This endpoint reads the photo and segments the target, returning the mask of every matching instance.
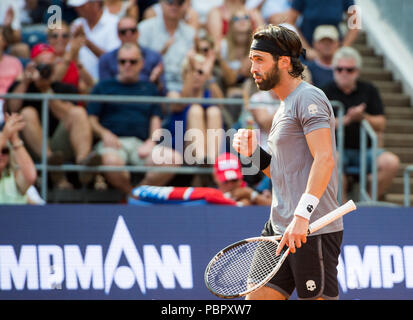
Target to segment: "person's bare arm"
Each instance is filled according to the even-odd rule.
[[[330,128],[323,128],[312,131],[306,135],[306,139],[309,149],[314,160],[311,167],[305,190],[305,194],[308,194],[320,199],[326,189],[331,177],[335,164],[331,140]],[[296,253],[296,248],[300,248],[303,243],[306,243],[307,239],[307,232],[309,224],[309,220],[301,216],[295,214],[292,221],[288,226],[280,242],[277,252],[278,255],[286,244],[290,249],[290,253]]]

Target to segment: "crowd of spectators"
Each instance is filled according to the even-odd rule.
[[[348,29],[345,33],[339,26],[343,20],[355,18],[348,10],[354,0],[72,0],[1,0],[0,5],[0,93],[79,93],[79,101],[50,100],[47,157],[49,164],[74,163],[88,165],[166,165],[176,166],[189,165],[212,167],[219,154],[229,151],[222,131],[239,126],[252,125],[261,130],[261,139],[263,147],[271,126],[271,121],[281,101],[271,92],[257,92],[251,80],[249,54],[251,34],[263,24],[284,24],[299,33],[307,50],[307,80],[321,88],[327,87],[330,98],[345,99],[346,94],[339,96],[338,78],[344,73],[350,74],[350,67],[341,65],[343,59],[333,59],[338,49],[350,46],[357,37],[357,29]],[[27,154],[22,155],[20,172],[14,175],[18,193],[24,196],[28,185],[36,184],[31,162],[25,160],[29,156],[37,163],[42,157],[42,101],[24,99],[1,101],[0,121],[3,125],[1,165],[3,172],[8,165],[6,145],[24,143]],[[209,104],[179,104],[92,102],[82,102],[81,94],[152,96],[163,96],[171,98],[244,98],[252,103],[247,111],[241,106]],[[179,175],[150,171],[140,179],[139,184],[157,185],[180,184],[220,184],[212,179],[179,181]],[[53,188],[72,189],[78,185],[93,187],[96,174],[81,173],[76,179],[57,172],[50,175]],[[126,195],[133,189],[134,183],[130,173],[126,172],[107,172],[97,175],[104,178],[109,186],[120,190]],[[378,95],[365,102],[363,96],[358,102],[367,106],[361,113],[383,114]],[[262,191],[271,188],[268,180],[259,175],[246,180],[252,188]],[[165,147],[159,134],[161,128],[168,129],[172,136],[172,144]],[[347,118],[359,123],[361,118],[350,116],[353,101],[349,99]],[[393,157],[391,173],[398,164],[397,157],[384,152],[379,157]],[[7,123],[5,119],[25,122],[17,129]],[[242,121],[244,112],[249,115],[250,123]],[[183,128],[184,135],[177,133],[176,128]],[[348,125],[346,129],[354,131],[357,127]],[[193,162],[185,160],[189,153]],[[213,140],[206,132],[212,132]]]

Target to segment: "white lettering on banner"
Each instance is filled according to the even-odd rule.
[[[144,257],[150,262],[146,264],[146,287],[152,289],[157,289],[157,277],[164,288],[175,288],[175,275],[178,280],[182,288],[193,288],[192,277],[192,268],[191,263],[184,263],[187,261],[191,262],[189,246],[179,246],[179,255],[181,259],[177,256],[172,246],[168,245],[164,245],[161,250],[162,258],[160,257],[154,245],[144,245]]]
[[[191,289],[193,285],[191,254],[191,249],[189,245],[179,245],[177,253],[172,245],[160,245],[160,254],[154,245],[143,245],[143,260],[137,249],[132,237],[122,216],[119,216],[104,260],[102,245],[86,245],[84,256],[78,245],[73,244],[61,246],[55,245],[22,245],[18,259],[13,245],[0,245],[0,290],[22,290],[26,288],[30,290],[41,290],[62,289],[64,281],[66,290],[91,290],[103,290],[108,295],[114,283],[119,289],[128,290],[137,284],[140,291],[145,294],[147,289],[158,289],[158,279],[160,284],[164,289],[174,289],[178,283],[182,289]],[[126,258],[128,265],[119,265],[122,257]]]
[[[145,293],[144,272],[144,268],[142,260],[137,250],[133,240],[125,223],[123,218],[119,216],[115,229],[107,254],[105,261],[105,293],[109,293],[113,279],[119,287],[126,287],[125,282],[130,284],[131,274],[133,273],[142,293]],[[127,260],[132,268],[131,273],[126,270],[128,267],[117,269],[122,253],[124,253]]]
[[[17,259],[13,246],[9,245],[0,246],[0,290],[12,290],[12,281],[17,290],[23,290],[26,282],[28,290],[36,290],[39,288],[38,279],[38,275],[36,246],[32,245],[25,245],[21,246],[19,259]]]
[[[40,280],[40,286],[42,290],[46,290],[55,289],[55,286],[62,283],[64,279],[63,264],[63,252],[60,246],[54,245],[39,245],[38,248],[39,268]]]
[[[81,288],[85,290],[91,288],[91,280],[93,289],[103,289],[104,287],[103,268],[102,249],[100,245],[88,245],[86,248],[84,259],[82,259],[82,255],[79,246],[75,245],[65,245],[64,248],[65,261],[66,279],[66,288],[70,290],[78,290],[78,282]]]
[[[404,247],[389,245],[378,246],[372,245],[368,245],[364,247],[364,251],[362,256],[358,245],[345,245],[339,258],[338,273],[338,281],[344,293],[351,289],[366,289],[370,288],[379,289],[379,288],[390,289],[395,285],[405,281],[405,287],[409,289],[413,288],[413,246],[404,246]]]

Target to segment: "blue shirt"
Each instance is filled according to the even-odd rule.
[[[117,57],[119,48],[105,53],[99,58],[99,80],[105,80],[117,77],[118,71],[118,64]],[[162,56],[157,52],[148,48],[140,46],[141,52],[143,56],[144,60],[144,65],[140,73],[139,78],[140,81],[149,81],[150,75],[153,69],[160,63],[162,63]],[[165,87],[165,78],[163,72],[160,77],[160,81],[164,89]]]
[[[348,8],[354,4],[354,0],[293,0],[292,4],[292,8],[299,12],[301,15],[302,20],[298,25],[304,37],[310,45],[313,41],[313,34],[316,27],[320,25],[333,25],[338,28],[339,23],[343,20],[343,13],[347,13]]]
[[[150,119],[155,116],[162,118],[162,112],[159,104],[147,103],[127,103],[105,102],[90,102],[87,106],[87,110],[88,114],[97,116],[101,125],[119,137],[136,137],[142,140],[148,139],[149,133]],[[159,96],[158,90],[152,82],[140,81],[130,84],[121,83],[116,79],[102,80],[94,87],[91,94],[116,95],[151,96]]]
[[[333,70],[332,67],[327,67],[320,64],[316,61],[311,61],[306,64],[308,68],[311,73],[312,82],[315,87],[321,88],[325,86],[334,80]]]

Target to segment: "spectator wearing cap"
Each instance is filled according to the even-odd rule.
[[[338,31],[336,27],[332,25],[321,25],[316,28],[314,33],[313,46],[317,53],[317,58],[307,64],[308,69],[311,74],[312,83],[319,88],[322,88],[330,82],[334,81],[332,63],[334,54],[338,50],[339,46],[339,35]]]
[[[162,15],[158,15],[152,18],[143,20],[138,26],[140,35],[139,38],[139,44],[144,47],[149,48],[160,53],[163,58],[166,86],[169,96],[178,96],[182,89],[183,83],[181,72],[183,62],[188,52],[194,46],[195,29],[184,22],[182,18],[182,13],[184,9],[183,5],[185,0],[161,0]]]
[[[340,35],[340,46],[351,46],[357,37],[359,31],[358,26],[359,22],[358,19],[357,12],[351,8],[355,3],[354,0],[293,0],[288,14],[287,23],[294,25],[299,31],[303,45],[303,47],[307,49],[307,60],[312,60],[317,57],[317,53],[313,46],[313,37],[315,29],[320,25],[333,25],[338,29],[340,24],[343,20],[343,13],[346,17],[347,23],[347,31],[345,35]]]
[[[149,81],[157,84],[160,92],[164,92],[165,88],[165,80],[163,71],[162,56],[157,52],[146,47],[140,46],[143,57],[144,64],[139,76],[141,81]],[[114,78],[118,75],[118,63],[117,58],[119,47],[102,55],[99,59],[99,79],[104,80]],[[139,34],[136,21],[133,17],[125,16],[120,18],[117,27],[118,36],[122,44],[127,43],[138,43]]]
[[[217,158],[213,168],[213,178],[219,190],[225,194],[228,197],[238,202],[240,202],[244,205],[271,205],[271,197],[267,195],[261,194],[246,185],[242,172],[242,166],[237,156],[231,153],[224,153]]]
[[[92,141],[92,133],[85,109],[77,106],[71,102],[59,100],[50,100],[48,109],[49,123],[48,135],[51,141],[47,151],[48,163],[55,164],[65,161],[74,161],[78,164],[99,164],[99,158],[91,153]],[[53,68],[56,56],[53,48],[47,44],[38,44],[33,47],[31,54],[32,61],[25,68],[22,79],[13,83],[8,91],[12,93],[61,93],[74,94],[78,92],[75,87],[59,82],[52,81]],[[36,160],[40,160],[42,153],[42,101],[26,99],[8,99],[6,106],[9,113],[21,113],[27,125],[21,131],[23,139],[31,155]],[[62,175],[56,175],[55,183],[61,187],[70,187]],[[80,182],[86,185],[91,179],[90,175],[80,174]]]
[[[106,52],[113,50],[121,45],[117,32],[117,27],[118,17],[114,15],[110,14],[108,10],[104,10],[102,0],[68,0],[68,5],[74,7],[79,16],[72,24],[73,34],[75,37],[79,34],[84,34],[86,38],[85,45],[80,48],[79,55],[79,60],[83,65],[96,82],[99,76],[98,65],[99,57]]]
[[[94,85],[94,80],[88,72],[79,61],[79,51],[86,41],[84,34],[78,34],[75,36],[71,37],[69,25],[66,22],[62,21],[59,27],[55,26],[53,29],[49,27],[47,36],[48,42],[52,47],[56,54],[55,73],[54,71],[53,80],[72,85],[78,89],[79,93],[88,93]]]

